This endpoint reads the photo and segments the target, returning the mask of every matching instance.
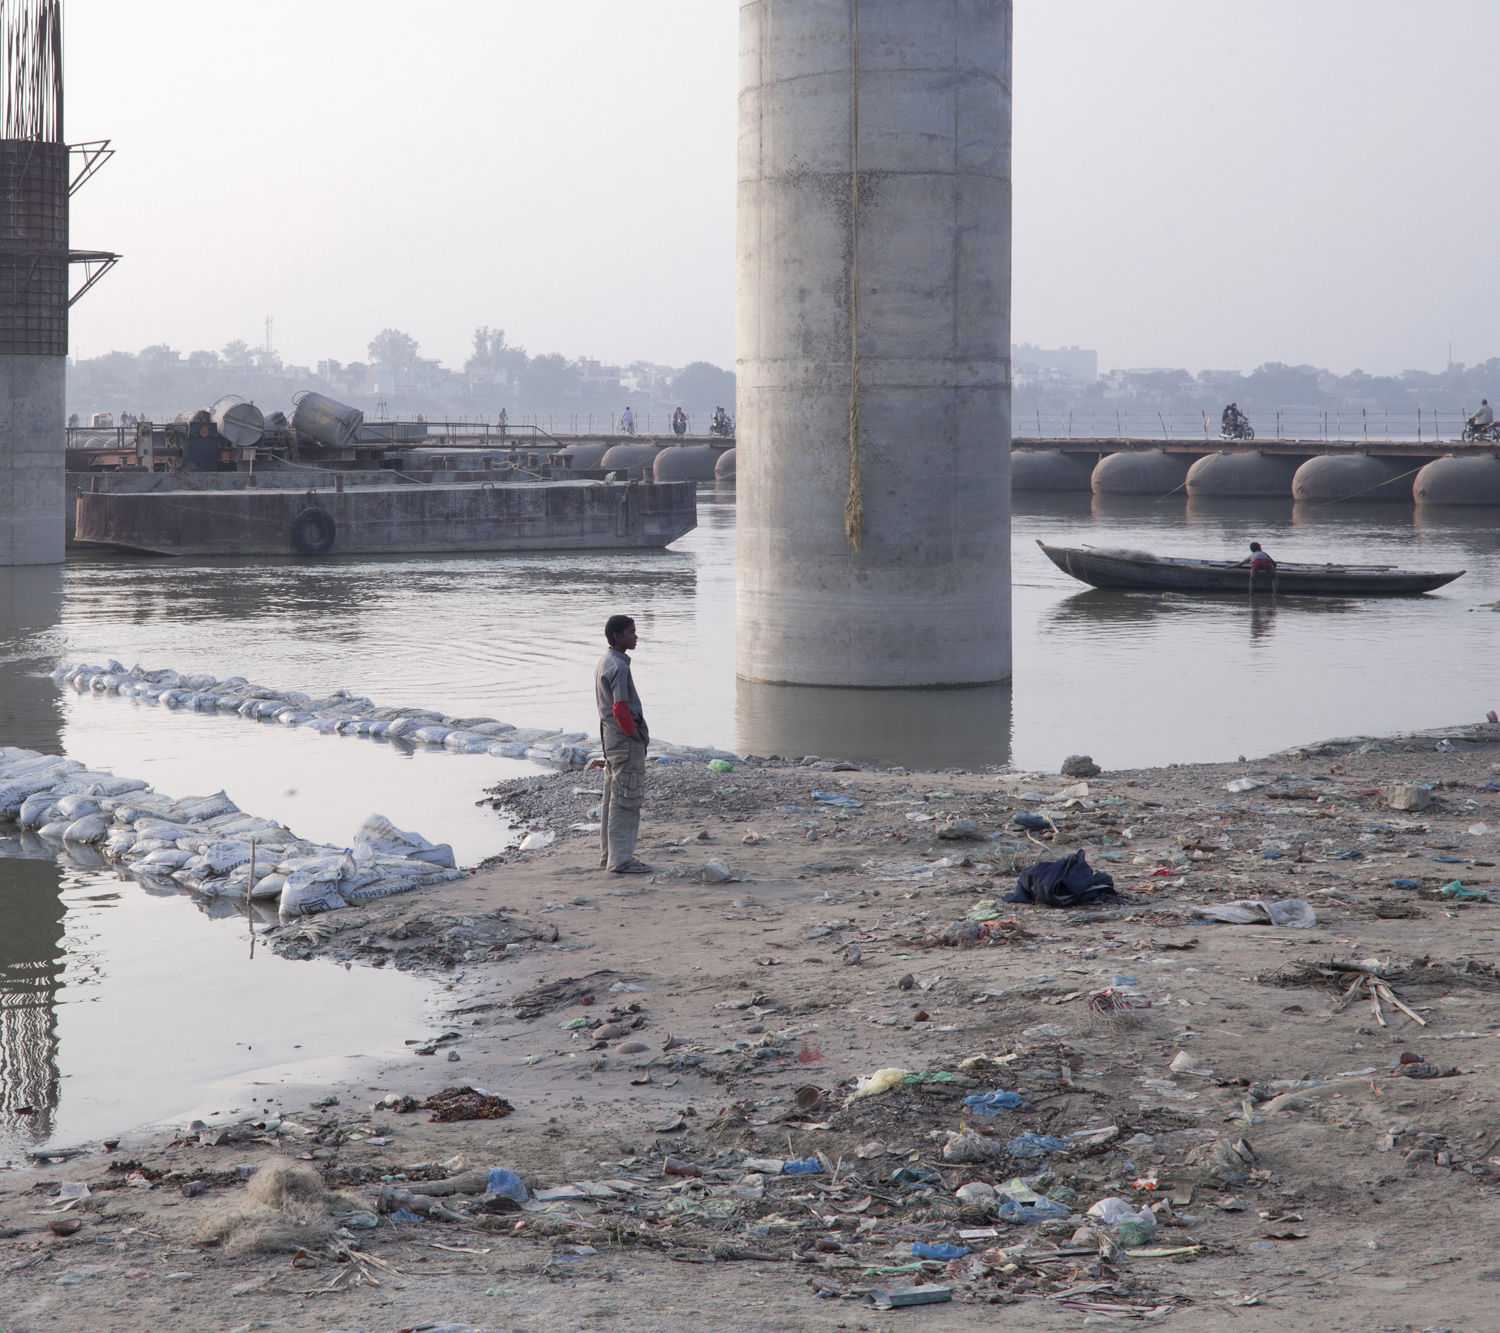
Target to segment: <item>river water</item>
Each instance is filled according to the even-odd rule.
[[[1408,507],[1018,495],[1014,512],[1014,684],[952,691],[853,692],[750,685],[734,679],[734,493],[702,490],[699,528],[666,551],[234,562],[74,555],[63,568],[0,570],[0,744],[25,745],[147,780],[174,797],[225,790],[244,810],[282,820],[303,836],[344,845],[372,811],[453,847],[468,865],[512,841],[516,832],[477,801],[487,783],[536,770],[525,762],[430,752],[59,689],[45,676],[59,660],[119,661],[251,679],[318,695],[343,687],[376,700],[565,730],[591,729],[591,676],[606,616],[625,610],[640,623],[637,677],[656,736],[756,753],[804,754],[933,767],[1055,769],[1066,754],[1087,752],[1108,768],[1253,756],[1322,737],[1476,721],[1500,702],[1494,651],[1500,595],[1500,530],[1494,510],[1415,511]],[[433,996],[420,980],[245,955],[243,923],[209,918],[184,897],[157,898],[107,871],[16,860],[19,843],[0,837],[0,1147],[77,1139],[195,1107],[270,1070],[397,1051]],[[1402,600],[1190,599],[1091,591],[1056,570],[1036,548],[1035,541],[1124,546],[1167,554],[1237,556],[1256,538],[1279,558],[1469,570],[1439,594]]]

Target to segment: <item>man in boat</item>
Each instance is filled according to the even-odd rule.
[[[602,747],[606,766],[601,811],[601,845],[600,868],[619,874],[647,874],[653,868],[635,857],[644,792],[645,763],[649,737],[641,702],[633,682],[629,652],[638,645],[637,629],[631,617],[614,614],[605,623],[605,634],[609,649],[596,667],[595,680]]]
[[[1258,542],[1250,542],[1249,547],[1251,554],[1244,560],[1240,562],[1241,566],[1248,566],[1253,576],[1262,573],[1274,575],[1277,567],[1275,560],[1267,553],[1263,549]]]

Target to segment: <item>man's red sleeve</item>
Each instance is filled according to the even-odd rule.
[[[634,735],[637,729],[634,720],[631,715],[628,703],[622,701],[614,703],[612,711],[617,722],[627,736]]]

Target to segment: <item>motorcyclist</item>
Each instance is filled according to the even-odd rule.
[[[682,408],[678,406],[672,415],[671,422],[673,433],[678,436],[683,436],[687,433],[688,419]]]
[[[717,406],[714,412],[711,425],[711,433],[718,436],[726,436],[730,433],[731,425],[727,414],[722,406]]]
[[[1488,403],[1488,399],[1483,399],[1480,409],[1468,419],[1470,425],[1479,428],[1490,426],[1495,422],[1494,414]]]

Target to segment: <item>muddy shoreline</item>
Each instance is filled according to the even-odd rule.
[[[1039,774],[890,771],[784,760],[652,769],[640,852],[659,872],[637,880],[596,871],[597,774],[561,772],[504,784],[486,797],[553,843],[503,854],[464,880],[279,927],[267,941],[291,957],[430,972],[453,990],[445,1025],[373,1080],[286,1105],[276,1090],[201,1127],[124,1133],[118,1145],[0,1175],[0,1304],[10,1333],[71,1321],[81,1328],[397,1328],[448,1320],[481,1329],[686,1328],[710,1317],[731,1329],[966,1328],[1009,1318],[1062,1329],[1089,1317],[1169,1317],[1178,1327],[1347,1328],[1486,1324],[1499,1205],[1494,1044],[1500,1021],[1491,892],[1500,898],[1500,724],[1324,742],[1248,762],[1107,773],[1082,781]],[[214,1220],[245,1205],[255,1171],[283,1158],[317,1174],[323,1190],[269,1240],[240,1245]],[[1114,878],[1122,898],[1066,911],[1002,901],[1022,867],[1079,850]],[[434,1197],[459,1220],[394,1221],[377,1209],[380,1188],[444,1187],[498,1166],[518,1173],[532,1196],[522,1211],[458,1188]],[[502,1119],[442,1122],[401,1106],[470,1083],[513,1107]],[[1311,903],[1311,929],[1221,924],[1193,913],[1252,899]],[[985,1195],[1020,1179],[1059,1216],[1008,1222]],[[923,1283],[951,1289],[947,1303],[881,1313],[868,1294]],[[1105,1197],[1153,1210],[1148,1240],[1087,1215]],[[985,1117],[963,1098],[1012,1091],[1022,1104]],[[1393,810],[1388,789],[1423,784],[1425,808]],[[904,1071],[887,1092],[854,1095],[879,1070]],[[912,1245],[966,1247],[960,1259],[924,1258]],[[64,1181],[91,1191],[62,1214]],[[58,1238],[47,1222],[77,1217],[84,1225]],[[664,1174],[668,1156],[703,1174]]]

